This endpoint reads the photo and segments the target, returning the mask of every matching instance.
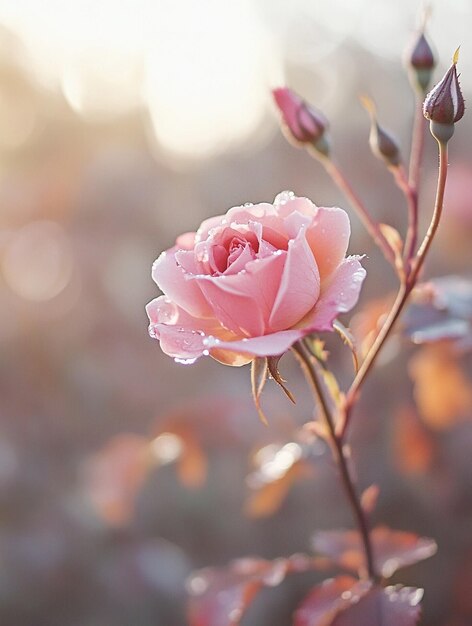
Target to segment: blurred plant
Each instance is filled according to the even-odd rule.
[[[408,227],[404,237],[389,224],[378,223],[364,204],[333,157],[326,117],[286,86],[273,92],[287,137],[319,161],[350,202],[398,278],[399,285],[395,300],[386,308],[382,323],[378,326],[378,313],[361,321],[367,331],[359,351],[354,334],[337,320],[339,314],[353,309],[365,274],[358,257],[345,257],[349,236],[349,222],[343,210],[316,207],[308,200],[283,191],[273,204],[244,205],[203,223],[197,232],[180,236],[175,247],[161,255],[153,267],[153,276],[164,294],[148,305],[151,336],[160,340],[162,350],[180,362],[189,363],[206,354],[228,365],[252,364],[252,394],[262,421],[267,421],[261,406],[261,395],[268,378],[275,380],[290,399],[294,400],[279,372],[279,359],[290,350],[295,355],[311,389],[318,410],[316,419],[307,423],[296,441],[260,449],[255,456],[255,469],[248,480],[253,492],[246,503],[247,514],[257,517],[270,515],[279,505],[295,480],[310,477],[312,447],[324,442],[332,452],[357,529],[314,533],[314,557],[301,555],[269,561],[244,558],[223,569],[207,569],[197,573],[188,581],[191,598],[189,617],[192,626],[229,626],[239,624],[250,602],[264,588],[279,585],[289,573],[339,567],[346,573],[315,587],[295,612],[294,626],[415,626],[420,616],[421,589],[387,584],[397,570],[431,556],[437,551],[434,540],[380,526],[372,528],[370,518],[379,493],[376,484],[358,495],[347,437],[361,391],[408,300],[414,299],[403,330],[418,343],[440,341],[424,347],[409,363],[418,406],[425,420],[435,428],[471,407],[471,394],[452,353],[457,347],[443,340],[466,341],[470,330],[470,304],[459,306],[460,298],[444,298],[451,308],[437,320],[441,290],[417,285],[441,218],[448,166],[448,142],[465,110],[457,74],[458,50],[444,77],[424,99],[436,61],[425,35],[424,23],[407,55],[407,65],[416,99],[416,112],[408,171],[404,166],[398,142],[379,124],[374,104],[367,96],[362,99],[371,119],[370,144],[373,153],[384,162],[404,196],[408,211]],[[425,123],[423,113],[438,144],[439,168],[435,203],[430,224],[419,245],[418,206]],[[336,332],[352,354],[355,374],[349,388],[344,392],[330,366],[329,355],[316,333],[329,330]],[[409,441],[396,441],[401,448],[421,448],[422,454],[411,455],[412,472],[429,466],[435,444],[407,408],[397,418],[416,426]],[[432,312],[430,324],[415,316],[414,306],[427,306]],[[431,378],[437,383],[435,395],[430,390]]]

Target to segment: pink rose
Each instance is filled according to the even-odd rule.
[[[286,352],[294,342],[315,331],[329,331],[338,314],[348,311],[356,304],[365,274],[358,257],[345,257],[350,235],[349,217],[343,209],[316,207],[309,199],[296,197],[290,192],[282,192],[272,204],[264,203],[231,208],[227,213],[204,221],[197,232],[181,235],[174,247],[160,255],[153,265],[152,277],[164,294],[147,305],[151,336],[159,339],[162,350],[179,361],[191,362],[203,355],[208,355],[228,365],[243,365],[257,356],[274,356]]]

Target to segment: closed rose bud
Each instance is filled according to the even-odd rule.
[[[405,56],[407,65],[410,71],[410,78],[413,85],[416,88],[423,94],[430,84],[433,70],[436,64],[434,54],[424,32],[421,32],[415,36],[413,45],[409,48]]]
[[[376,117],[375,106],[372,100],[366,96],[362,96],[361,101],[371,117],[371,126],[369,140],[370,147],[375,156],[385,161],[388,166],[395,166],[399,165],[401,158],[399,148],[397,142],[394,137],[379,125]]]
[[[461,92],[456,66],[458,58],[458,48],[453,58],[453,63],[442,79],[427,95],[423,105],[423,112],[425,117],[431,121],[431,133],[440,141],[447,141],[452,135],[454,131],[454,124],[463,117],[465,109],[464,99]]]
[[[324,155],[329,154],[329,147],[326,139],[325,132],[328,127],[328,122],[324,115],[309,105],[299,96],[294,92],[288,88],[278,88],[273,90],[273,96],[276,104],[281,113],[283,121],[288,138],[295,141],[297,145],[304,144],[311,146]]]

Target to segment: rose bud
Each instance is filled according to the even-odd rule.
[[[373,102],[370,98],[363,96],[361,102],[368,112],[371,119],[371,126],[369,140],[370,147],[375,156],[385,161],[388,166],[398,166],[401,159],[400,152],[396,140],[384,129],[380,126],[377,120],[375,110],[375,106]]]
[[[410,71],[410,79],[414,87],[424,94],[430,83],[433,70],[436,64],[434,54],[424,32],[421,32],[415,36],[413,46],[409,48],[406,54],[406,64]]]
[[[459,47],[454,54],[452,65],[446,73],[441,81],[428,93],[423,104],[423,112],[425,117],[431,121],[431,132],[436,139],[441,142],[447,142],[452,136],[454,132],[454,124],[463,117],[465,109],[464,99],[461,92],[456,66],[459,54]]]
[[[329,125],[327,120],[322,113],[306,103],[304,100],[293,91],[288,88],[277,88],[272,91],[275,102],[281,113],[284,126],[288,139],[295,142],[298,146],[307,144],[311,146],[318,152],[325,156],[329,155],[329,146],[325,132]]]

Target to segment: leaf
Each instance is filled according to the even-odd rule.
[[[87,497],[98,514],[110,525],[119,527],[127,524],[132,515],[136,496],[146,477],[151,466],[149,454],[149,441],[144,437],[132,434],[121,434],[111,439],[99,452],[86,460],[83,470],[82,479],[82,487]]]
[[[310,593],[303,601],[295,613],[294,617],[293,626],[331,626],[334,620],[339,613],[348,608],[355,601],[359,599],[369,591],[371,587],[371,583],[367,581],[361,582],[349,576],[340,576],[336,578],[327,580],[320,585],[314,587]]]
[[[280,584],[285,578],[287,574],[308,571],[316,567],[316,560],[301,554],[271,561],[255,558],[247,558],[234,561],[227,568],[206,568],[195,573],[188,581],[188,589],[191,596],[188,609],[189,626],[235,626],[239,625],[244,613],[255,597],[265,587],[274,587]]]
[[[423,596],[423,589],[404,587],[399,585],[385,588],[378,586],[374,587],[356,602],[352,601],[349,607],[344,610],[331,622],[330,626],[416,626],[421,615],[420,602]]]
[[[395,265],[399,272],[404,273],[404,265],[402,256],[403,248],[403,241],[398,231],[392,226],[387,224],[383,223],[379,224],[379,228],[393,252],[395,260]]]
[[[430,469],[434,461],[436,452],[436,444],[431,434],[421,422],[414,409],[410,407],[404,407],[397,412],[393,421],[393,436],[392,441],[394,460],[396,465],[401,472],[405,474],[424,474]]]
[[[251,369],[251,383],[253,399],[261,421],[266,425],[268,425],[268,421],[260,405],[260,397],[268,377],[268,361],[267,357],[255,357],[252,362]]]
[[[378,526],[371,531],[371,538],[374,556],[375,569],[385,578],[389,578],[399,569],[433,556],[438,548],[434,539],[419,537],[413,533],[392,530],[384,526]],[[337,530],[333,531],[318,531],[313,537],[312,545],[316,552],[331,559],[337,565],[351,571],[362,572],[365,568],[365,558],[361,538],[358,531],[348,530],[349,531]]]
[[[177,474],[182,484],[188,488],[193,489],[201,487],[206,480],[207,472],[207,457],[193,429],[182,425],[176,426],[172,429],[161,433],[149,443],[150,450],[153,462],[155,466],[160,466],[175,462],[177,463]]]
[[[299,444],[292,442],[281,447],[274,445],[266,446],[256,453],[255,458],[257,469],[247,477],[247,483],[252,491],[246,501],[244,508],[246,515],[253,518],[269,517],[279,509],[293,484],[298,481],[313,476],[313,467],[309,462],[302,458],[302,449]]]
[[[333,322],[333,327],[334,329],[351,351],[352,356],[354,365],[355,372],[357,373],[359,366],[359,361],[357,352],[356,341],[353,335],[350,330],[343,325],[338,319]]]
[[[472,344],[470,340],[472,332],[472,280],[458,276],[445,276],[417,286],[412,293],[409,304],[402,318],[402,326],[404,334],[416,344],[433,343],[444,340],[451,341],[460,351],[470,351]]]
[[[391,307],[394,299],[391,294],[378,299],[372,300],[365,305],[360,312],[356,313],[352,318],[350,322],[351,331],[355,338],[359,353],[364,358],[376,338],[383,322]]]
[[[271,376],[275,381],[283,390],[289,399],[295,404],[297,404],[293,395],[284,384],[285,382],[282,378],[278,370],[278,363],[282,355],[272,357],[267,357],[268,368]]]
[[[377,484],[371,484],[361,495],[361,505],[364,511],[369,515],[375,510],[380,490]]]
[[[326,363],[329,356],[329,352],[325,348],[325,342],[317,337],[311,336],[307,338],[306,345],[308,346],[311,353],[320,363]]]
[[[369,581],[358,581],[348,576],[340,576],[315,587],[302,603],[295,613],[293,626],[415,626],[419,620],[421,611],[419,604],[423,595],[423,589],[395,586],[384,588],[373,584]]]
[[[439,430],[447,429],[454,425],[458,420],[467,416],[472,412],[472,389],[467,378],[459,366],[452,346],[445,344],[438,344],[423,347],[409,362],[409,372],[414,382],[414,396],[419,411],[425,422],[432,428]]]

